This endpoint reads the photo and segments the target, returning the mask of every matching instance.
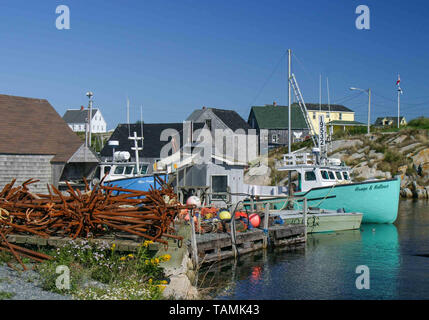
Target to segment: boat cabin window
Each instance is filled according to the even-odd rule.
[[[343,172],[343,175],[345,180],[349,180],[349,177],[347,172]]]
[[[327,172],[328,171],[322,170],[321,173],[323,179],[325,180],[329,180],[329,176]]]
[[[110,172],[111,168],[110,166],[105,166],[103,171],[104,175]]]
[[[126,166],[117,166],[114,171],[114,174],[121,175],[119,174],[123,174],[125,167]]]
[[[316,176],[314,171],[305,171],[305,180],[308,181],[316,181]]]
[[[148,165],[142,165],[140,172],[142,174],[146,174],[148,170]]]
[[[342,176],[340,172],[335,172],[336,177],[338,180],[342,180]]]
[[[128,174],[132,174],[134,166],[127,166],[125,172],[125,174],[130,175]]]
[[[329,171],[329,177],[331,180],[335,180],[335,177],[333,172],[331,171]]]

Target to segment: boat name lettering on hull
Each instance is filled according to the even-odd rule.
[[[377,185],[372,185],[364,187],[357,187],[356,186],[355,191],[368,191],[383,189],[389,188],[389,185],[387,184],[379,184]]]

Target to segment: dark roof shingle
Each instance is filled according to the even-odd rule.
[[[82,109],[71,109],[67,110],[63,117],[63,119],[66,123],[70,124],[71,123],[85,123],[88,116],[88,109],[80,110]],[[92,109],[92,119],[97,111],[99,110],[97,109]]]
[[[183,123],[167,123],[149,124],[143,123],[143,133],[144,141],[143,150],[138,152],[140,157],[149,158],[160,158],[161,148],[169,142],[167,141],[161,141],[160,139],[162,131],[169,129],[174,129],[180,134],[180,145],[183,146]],[[115,151],[128,151],[133,158],[136,152],[130,148],[134,146],[134,141],[129,139],[128,139],[130,133],[132,137],[135,131],[137,136],[141,138],[141,124],[119,124],[108,140],[118,140],[120,145],[115,147]],[[106,143],[100,154],[103,157],[111,157],[113,148]],[[204,124],[202,123],[194,123],[193,126],[194,131],[203,128]],[[141,143],[139,140],[139,147],[141,147]],[[170,136],[168,140],[172,140]]]
[[[306,106],[307,110],[312,111],[319,111],[321,106],[322,112],[323,111],[333,111],[350,112],[354,112],[354,111],[342,105],[333,104],[329,105],[327,104],[323,104],[320,106],[319,104],[310,103],[306,103]]]
[[[202,114],[208,110],[212,111],[226,126],[234,131],[238,129],[242,129],[247,130],[252,128],[249,125],[236,111],[232,110],[221,109],[215,108],[205,108],[199,109],[193,111],[191,115],[187,119],[188,121],[192,121],[196,123]]]
[[[55,155],[51,162],[66,162],[78,149],[82,144],[81,140],[69,127],[66,123],[50,104],[47,100],[13,96],[7,95],[0,95],[0,112],[2,120],[2,124],[0,127],[0,153],[13,154],[32,154]]]

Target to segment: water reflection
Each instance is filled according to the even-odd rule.
[[[272,251],[263,251],[243,256],[236,262],[229,261],[212,266],[201,271],[199,277],[201,286],[206,288],[210,287],[212,296],[221,299],[390,299],[398,296],[398,285],[397,280],[400,268],[400,249],[398,241],[398,232],[395,225],[366,224],[359,230],[320,234],[310,234],[306,247],[291,252],[279,249]],[[367,265],[370,270],[370,290],[358,290],[354,282],[358,276],[355,271],[358,265]]]

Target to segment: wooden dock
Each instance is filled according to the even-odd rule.
[[[48,238],[44,238],[39,236],[31,235],[18,235],[12,234],[7,236],[8,242],[16,244],[23,244],[40,247],[61,247],[67,244],[72,240],[68,237],[63,237],[53,236]],[[138,237],[129,236],[128,239],[115,237],[116,236],[105,236],[95,239],[83,239],[79,238],[75,240],[78,242],[83,241],[87,241],[91,243],[98,244],[106,243],[110,246],[115,243],[115,250],[121,252],[136,252],[138,248],[144,240]],[[151,243],[149,246],[149,250],[157,251],[161,248],[162,244],[156,243]]]
[[[196,262],[201,264],[210,263],[235,257],[262,249],[268,247],[275,247],[299,245],[306,242],[305,229],[304,224],[296,225],[277,225],[269,227],[267,233],[262,229],[253,229],[242,232],[236,233],[234,242],[234,236],[229,233],[218,233],[196,234],[195,237],[197,257]],[[192,245],[192,241],[190,241],[189,246],[192,255],[193,250]]]

